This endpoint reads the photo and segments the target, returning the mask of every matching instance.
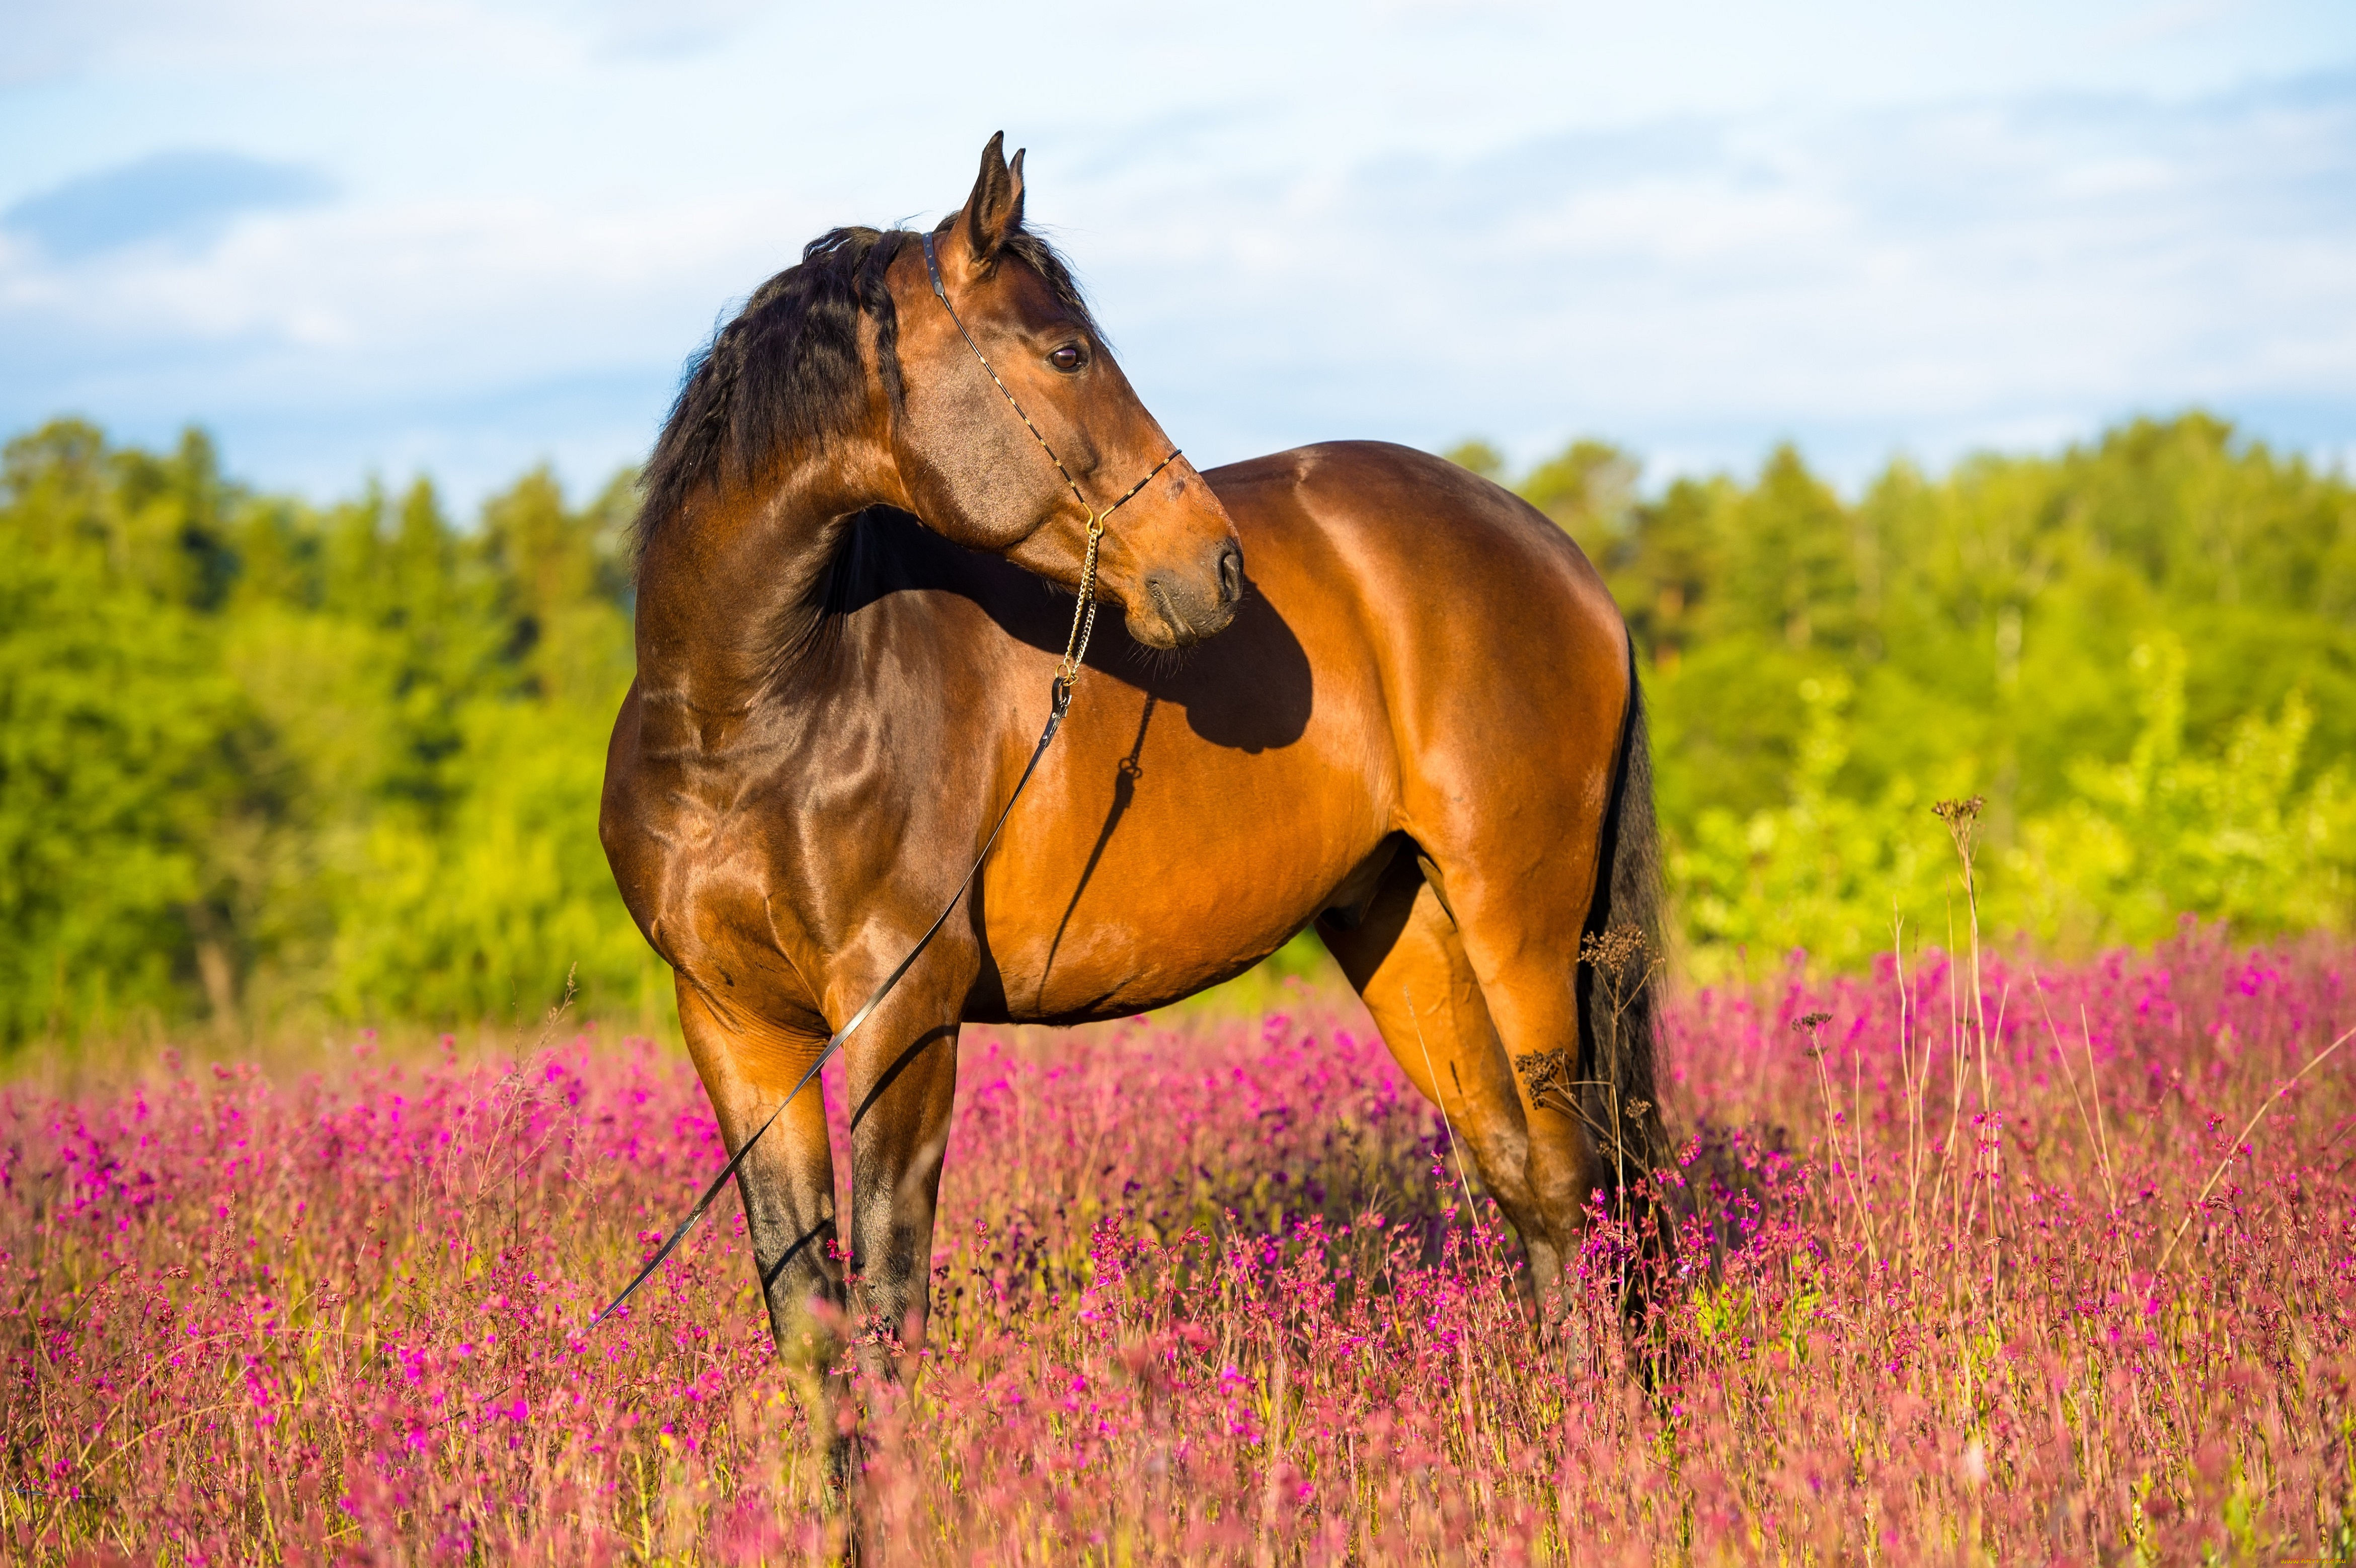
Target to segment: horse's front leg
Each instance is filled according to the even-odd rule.
[[[862,1367],[894,1379],[913,1371],[912,1357],[923,1348],[930,1304],[931,1254],[937,1196],[954,1102],[961,985],[951,991],[937,976],[933,984],[869,1021],[867,1039],[851,1041],[846,1077],[852,1140],[851,1310],[861,1333]]]
[[[813,1437],[827,1448],[839,1483],[847,1472],[851,1452],[841,1426],[841,1321],[844,1300],[841,1267],[836,1253],[836,1193],[829,1133],[821,1094],[815,1081],[796,1097],[739,1168],[738,1182],[755,1262],[777,1351],[800,1385]],[[756,1132],[823,1050],[826,1036],[787,1029],[715,1002],[682,974],[677,986],[682,1034],[732,1154]]]

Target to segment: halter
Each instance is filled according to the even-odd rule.
[[[1108,517],[1133,498],[1183,453],[1175,446],[1136,484],[1099,513],[1092,508],[1072,475],[987,359],[949,299],[938,263],[934,234],[929,231],[921,235],[922,249],[932,289],[978,361],[1050,460],[1088,519],[1086,549],[1073,625],[1056,678],[1066,692],[1077,678],[1095,619],[1095,596],[1099,544]]]

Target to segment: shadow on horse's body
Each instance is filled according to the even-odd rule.
[[[1588,1196],[1657,1149],[1645,985],[1603,1004],[1579,958],[1583,936],[1654,917],[1649,773],[1625,628],[1598,575],[1562,532],[1509,493],[1451,464],[1397,446],[1343,442],[1198,473],[1169,459],[1105,532],[1102,590],[1127,616],[1098,632],[1064,725],[967,902],[845,1050],[853,1144],[848,1273],[837,1256],[834,1172],[819,1095],[799,1096],[741,1168],[740,1187],[780,1349],[830,1359],[814,1299],[919,1343],[960,1022],[1108,1019],[1166,1004],[1243,972],[1313,921],[1415,1084],[1444,1107],[1526,1248],[1541,1292],[1580,1240]],[[944,292],[928,294],[914,236],[838,231],[757,295],[691,379],[648,473],[638,615],[639,669],[610,748],[602,832],[626,904],[677,976],[682,1030],[732,1149],[741,1144],[950,897],[1029,757],[1069,623],[1080,562],[1090,503],[1059,496],[1048,460],[1069,451],[1071,489],[1115,495],[1168,446],[1101,349],[1060,264],[1021,232],[1021,172],[992,144],[968,206],[940,230]],[[1580,1103],[1532,1096],[1515,1057],[1573,1062]],[[952,296],[982,356],[1022,424],[953,335]],[[776,415],[757,399],[779,391],[840,405]]]

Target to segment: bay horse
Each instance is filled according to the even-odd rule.
[[[1583,1240],[1590,1196],[1651,1170],[1659,1148],[1649,969],[1621,984],[1580,952],[1656,921],[1656,847],[1643,714],[1626,628],[1598,575],[1563,531],[1505,490],[1451,463],[1388,444],[1327,443],[1199,473],[1133,393],[1057,252],[1025,227],[1023,160],[992,137],[966,204],[930,234],[839,228],[756,291],[691,365],[645,472],[637,527],[637,671],[611,737],[599,831],[622,895],[643,936],[674,970],[683,1039],[734,1154],[953,895],[1033,750],[1098,509],[1151,475],[1104,527],[1097,587],[1111,608],[1032,789],[937,940],[843,1048],[853,1156],[845,1272],[828,1126],[818,1093],[798,1095],[737,1173],[773,1335],[789,1360],[831,1362],[830,1307],[912,1351],[925,1335],[934,1224],[961,1023],[1111,1020],[1163,1005],[1247,971],[1312,922],[1413,1084],[1442,1109],[1524,1245],[1539,1299]]]

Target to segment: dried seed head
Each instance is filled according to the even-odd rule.
[[[1932,808],[1934,813],[1954,831],[1960,824],[1967,825],[1975,821],[1986,804],[1984,797],[1976,795],[1965,800],[1944,800],[1938,802]]]
[[[1620,924],[1583,937],[1580,952],[1581,959],[1599,972],[1615,980],[1622,977],[1625,971],[1646,954],[1648,943],[1641,928],[1632,924]]]
[[[1535,1101],[1543,1103],[1551,1099],[1575,1107],[1577,1101],[1574,1062],[1569,1050],[1558,1050],[1520,1055],[1514,1058],[1514,1065]]]
[[[1967,799],[1941,800],[1933,807],[1933,811],[1947,826],[1957,851],[1968,867],[1976,845],[1978,818],[1985,804],[1984,797],[1976,795]]]

